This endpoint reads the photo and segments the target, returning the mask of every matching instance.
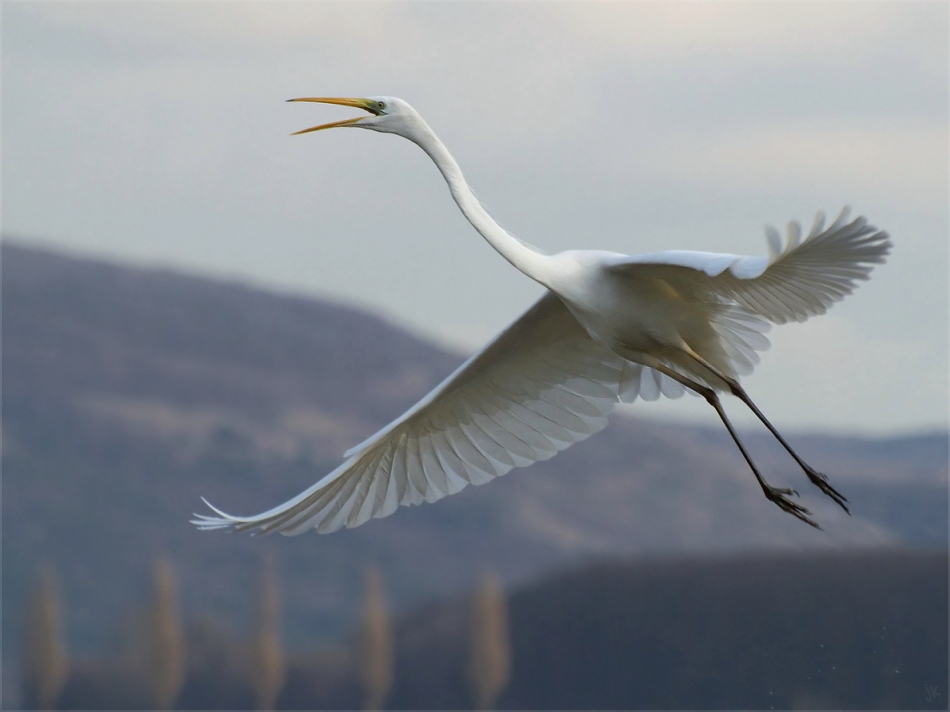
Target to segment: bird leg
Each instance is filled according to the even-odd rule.
[[[811,511],[789,499],[789,495],[799,496],[796,490],[788,488],[777,488],[769,485],[761,475],[730,421],[715,390],[707,386],[697,383],[665,366],[659,363],[650,366],[675,380],[704,398],[715,409],[754,475],[767,499],[783,510],[817,529],[822,528],[809,517]]]
[[[758,408],[740,385],[731,379],[726,379],[732,393],[747,405],[803,470],[811,482],[840,506],[844,511],[850,515],[849,507],[845,504],[848,500],[829,483],[827,476],[817,471],[805,462],[799,456]]]
[[[829,483],[827,476],[819,472],[806,463],[787,442],[754,403],[737,381],[720,373],[702,357],[691,350],[690,354],[698,363],[727,384],[732,394],[742,400],[766,427],[802,469],[813,484],[834,501],[850,516],[850,510],[846,504],[848,500]]]
[[[761,475],[727,416],[715,391],[711,388],[702,390],[700,394],[715,408],[720,417],[763,490],[767,499],[775,504],[785,511],[814,527],[819,529],[822,528],[807,515],[811,514],[808,509],[788,499],[787,495],[799,496],[796,490],[787,488],[775,488],[768,484]]]

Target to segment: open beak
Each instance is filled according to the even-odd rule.
[[[312,98],[299,98],[288,100],[290,102],[309,102],[342,105],[361,109],[366,111],[373,115],[379,115],[380,112],[375,108],[375,102],[367,99],[351,98],[317,97]],[[358,117],[356,118],[343,120],[319,125],[292,133],[291,135],[297,135],[332,128],[346,126],[351,126],[363,120],[368,117]]]

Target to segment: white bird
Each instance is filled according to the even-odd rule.
[[[852,291],[891,250],[889,237],[860,217],[849,222],[847,207],[827,229],[820,213],[804,240],[798,223],[791,222],[784,246],[776,230],[768,228],[768,258],[676,250],[636,256],[603,251],[568,251],[549,255],[507,233],[485,211],[468,186],[456,161],[419,114],[398,97],[368,98],[305,98],[290,100],[348,106],[365,110],[370,115],[314,126],[297,134],[337,127],[352,127],[399,135],[421,146],[440,170],[457,205],[472,225],[505,260],[548,290],[536,304],[402,416],[344,455],[346,461],[301,494],[261,514],[245,517],[228,515],[204,501],[218,516],[195,515],[199,529],[227,529],[296,535],[312,528],[323,534],[392,514],[398,506],[433,502],[471,485],[481,485],[513,469],[544,460],[607,426],[607,415],[617,403],[680,396],[687,390],[704,398],[717,411],[769,501],[816,528],[807,509],[789,498],[795,490],[770,486],[757,469],[721,406],[718,392],[729,392],[743,401],[780,442],[813,484],[847,511],[846,499],[818,472],[800,458],[741,388],[737,377],[750,373],[769,343],[764,334],[771,326],[820,314]]]

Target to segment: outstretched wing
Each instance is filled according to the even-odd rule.
[[[871,226],[863,216],[847,222],[849,209],[845,208],[834,222],[825,229],[823,214],[819,213],[808,235],[802,240],[800,224],[790,222],[786,243],[783,248],[778,232],[772,227],[767,228],[770,253],[769,257],[752,257],[698,252],[674,251],[617,259],[608,269],[626,272],[649,266],[651,276],[660,276],[679,286],[707,291],[729,300],[774,323],[781,324],[791,321],[803,321],[812,316],[822,314],[833,304],[852,292],[858,280],[867,279],[874,265],[884,261],[892,246],[887,233]]]
[[[346,454],[345,462],[295,498],[260,515],[245,517],[230,516],[211,506],[218,516],[197,515],[193,523],[202,529],[226,528],[296,535],[314,527],[318,532],[330,532],[391,514],[400,506],[432,502],[472,484],[480,485],[515,468],[546,459],[605,427],[608,413],[620,399],[631,400],[640,393],[649,400],[663,392],[663,382],[654,371],[628,363],[591,339],[557,296],[549,292],[485,348],[470,359],[404,415]]]

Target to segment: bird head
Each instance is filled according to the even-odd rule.
[[[309,102],[340,105],[356,108],[366,111],[369,115],[323,124],[292,133],[296,135],[337,127],[352,127],[368,129],[385,133],[392,133],[412,139],[417,132],[424,126],[424,122],[415,110],[403,100],[393,97],[348,98],[324,97],[309,97],[287,100],[291,102]]]

